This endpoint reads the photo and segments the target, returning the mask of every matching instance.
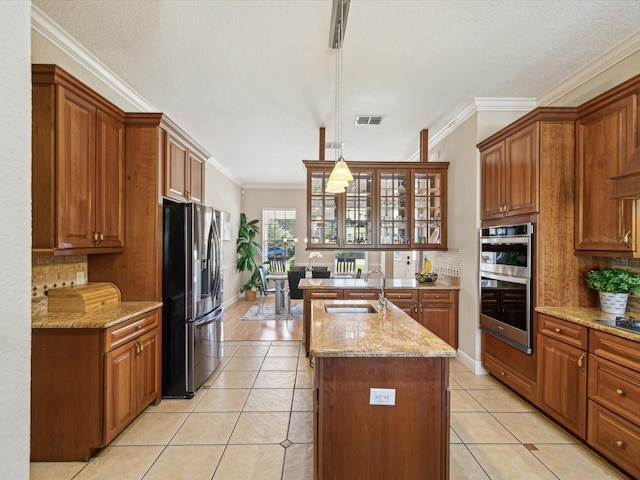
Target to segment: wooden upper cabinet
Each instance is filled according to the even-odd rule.
[[[574,108],[541,107],[534,110],[477,145],[481,155],[481,221],[491,221],[513,217],[541,213],[541,201],[547,204],[558,203],[560,194],[548,185],[557,184],[561,180],[560,169],[567,165],[573,165],[573,149],[575,121],[576,112]],[[549,205],[545,205],[548,210],[554,209]],[[544,176],[540,169],[545,169]]]
[[[309,248],[352,249],[447,249],[447,162],[427,162],[423,163],[407,162],[348,162],[354,178],[343,194],[326,194],[325,189],[333,164],[325,161],[304,161],[307,171],[307,191]]]
[[[124,113],[58,67],[51,65],[33,65],[32,87],[32,150],[33,250],[38,251],[52,251],[57,254],[74,253],[78,254],[120,252],[124,245]]]
[[[576,125],[576,201],[575,242],[576,253],[590,255],[631,256],[639,251],[635,200],[620,200],[611,198],[613,189],[611,178],[619,173],[633,152],[635,145],[634,133],[639,121],[634,116],[634,104],[637,94],[629,94],[591,111],[578,119]]]
[[[484,220],[538,212],[538,124],[534,123],[511,135],[502,141],[482,151],[481,155],[482,185],[482,219]]]
[[[202,203],[204,196],[204,171],[205,159],[200,156],[189,148],[187,144],[175,136],[170,132],[165,132],[166,138],[166,146],[164,170],[164,195],[175,200]]]

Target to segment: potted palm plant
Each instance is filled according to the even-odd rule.
[[[254,239],[259,232],[258,219],[248,221],[245,213],[241,213],[240,220],[240,225],[236,242],[237,254],[237,268],[238,272],[251,271],[252,274],[249,280],[240,288],[240,293],[244,292],[246,300],[255,300],[257,292],[262,291],[262,285],[257,263],[254,257],[261,255],[261,244]]]
[[[625,312],[629,294],[640,290],[640,274],[633,272],[629,269],[624,269],[616,267],[607,267],[588,271],[585,278],[588,287],[599,292],[601,308],[603,312],[621,314]]]

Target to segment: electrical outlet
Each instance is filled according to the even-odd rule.
[[[395,396],[396,390],[394,389],[374,388],[370,388],[370,405],[384,405],[391,406],[395,405]]]
[[[81,285],[85,283],[85,276],[83,271],[79,271],[77,272],[76,273],[76,285]]]

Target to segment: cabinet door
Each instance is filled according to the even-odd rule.
[[[59,87],[58,103],[57,181],[57,248],[77,248],[93,246],[94,211],[93,198],[95,183],[95,144],[96,108],[87,100],[67,90],[63,87]]]
[[[538,197],[537,190],[539,173],[538,150],[538,122],[507,138],[505,142],[506,153],[505,160],[505,212],[507,216],[532,213],[538,211]]]
[[[145,409],[149,404],[157,400],[160,396],[161,382],[160,365],[161,367],[160,354],[160,334],[157,328],[137,340],[138,345],[137,356],[135,360],[136,368],[137,413]]]
[[[409,190],[410,174],[408,170],[400,170],[379,171],[378,183],[379,187],[379,198],[380,228],[378,242],[378,247],[396,249],[409,247],[411,232],[407,230],[409,222],[408,214],[410,210],[409,203]]]
[[[137,414],[137,400],[134,388],[136,376],[136,346],[134,341],[105,354],[105,443],[108,443],[134,419]]]
[[[425,327],[433,333],[453,347],[457,349],[457,338],[455,326],[456,319],[454,318],[454,305],[445,303],[441,304],[435,304],[422,302],[419,307],[419,322]]]
[[[410,202],[413,207],[408,221],[414,226],[410,241],[413,248],[446,249],[447,245],[446,239],[447,225],[446,221],[447,215],[447,178],[446,171],[428,170],[420,170],[416,169],[411,172],[412,183],[411,198]]]
[[[190,171],[188,163],[189,161],[187,147],[178,140],[167,133],[166,134],[166,141],[164,171],[164,195],[175,200],[184,201],[187,199],[187,184]]]
[[[95,228],[97,236],[96,247],[124,247],[124,126],[122,122],[101,111],[97,111],[97,118],[96,183],[95,194]]]
[[[504,182],[505,174],[505,149],[504,142],[500,142],[481,153],[481,216],[482,220],[494,219],[503,217],[503,211],[505,200]]]
[[[538,406],[582,439],[586,439],[587,401],[587,354],[582,350],[577,348],[543,335],[538,334]]]
[[[374,203],[373,182],[374,176],[373,171],[364,172],[353,169],[352,173],[354,180],[349,183],[344,198],[344,204],[345,231],[340,232],[340,247],[366,249],[372,247],[375,241],[374,237],[373,222],[373,209]]]
[[[308,183],[308,236],[310,248],[316,249],[327,248],[336,248],[338,245],[338,197],[333,194],[324,192],[331,172],[329,169],[323,170],[314,170],[308,169]]]
[[[617,175],[626,163],[633,151],[633,97],[630,96],[577,121],[576,126],[576,197],[575,246],[576,250],[626,253],[632,250],[625,242],[627,235],[635,234],[633,219],[634,200],[611,199],[612,187],[610,178]]]
[[[205,161],[191,152],[188,152],[189,175],[188,180],[188,187],[186,199],[193,202],[202,203],[204,198]]]

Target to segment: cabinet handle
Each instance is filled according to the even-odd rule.
[[[581,354],[581,355],[578,360],[578,365],[583,372],[585,371],[583,363],[584,358],[584,354]]]
[[[555,328],[555,332],[558,333],[562,332],[561,331],[561,329],[559,328]]]
[[[96,230],[94,229],[91,230],[92,234],[92,239],[94,243],[95,244],[98,240],[98,235]]]
[[[616,391],[617,395],[622,396],[626,395],[625,394],[625,392],[621,389],[616,389]]]
[[[186,199],[190,199],[191,197],[191,193],[189,191],[185,191],[185,195]]]
[[[505,214],[508,213],[509,209],[509,202],[505,202],[504,207],[505,205],[505,211],[504,209]]]
[[[630,230],[626,232],[626,233],[623,240],[626,246],[631,249],[632,248],[631,239],[631,232]]]
[[[435,299],[439,299],[439,295],[435,295],[434,299],[435,297]]]
[[[503,371],[501,371],[501,376],[505,376],[507,374]]]
[[[624,448],[624,442],[620,440],[617,440],[616,443],[617,446],[622,448],[623,446]]]
[[[418,313],[418,305],[414,305],[414,313]]]
[[[141,355],[144,350],[144,346],[141,342],[139,343],[140,347],[140,353]]]

